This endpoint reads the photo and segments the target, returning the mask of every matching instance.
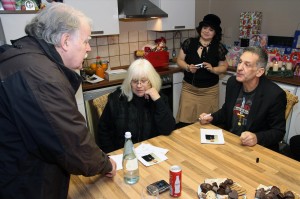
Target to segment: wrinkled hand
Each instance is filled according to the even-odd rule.
[[[145,98],[148,99],[149,99],[149,97],[154,101],[155,101],[160,98],[160,96],[157,90],[156,89],[152,87],[152,88],[149,89],[145,91]]]
[[[114,177],[116,174],[116,170],[117,166],[115,161],[114,160],[110,158],[111,159],[109,159],[112,165],[112,171],[108,173],[105,174],[106,177]]]
[[[253,146],[257,144],[257,139],[256,134],[252,133],[248,131],[246,131],[242,133],[240,137],[240,138],[242,145],[247,146]]]
[[[199,115],[199,120],[200,124],[206,124],[210,123],[213,119],[213,118],[210,114],[204,113],[203,113]]]

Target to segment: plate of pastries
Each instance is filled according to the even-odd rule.
[[[198,187],[198,198],[201,199],[234,199],[245,198],[246,194],[246,190],[236,182],[235,183],[232,179],[224,178],[216,178],[214,179],[205,179],[203,183],[201,183]]]
[[[257,188],[255,192],[255,198],[258,199],[300,199],[300,195],[294,191],[292,190],[282,188],[280,189],[279,187],[275,186],[267,186],[260,184]]]

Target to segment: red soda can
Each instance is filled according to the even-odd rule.
[[[174,165],[170,167],[169,175],[170,177],[169,181],[170,187],[170,195],[173,197],[179,197],[181,196],[182,184],[182,171],[181,167],[177,165]]]

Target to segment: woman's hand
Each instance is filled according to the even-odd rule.
[[[191,64],[187,66],[187,71],[193,73],[195,73],[198,69],[198,67],[197,67],[193,64]]]
[[[212,72],[214,72],[213,68],[211,64],[207,62],[203,62],[203,64],[204,68],[210,72],[214,73]]]
[[[145,95],[145,99],[149,99],[149,97],[154,101],[155,101],[160,98],[160,96],[157,90],[156,89],[152,87],[153,88],[151,88],[147,90],[146,89]]]

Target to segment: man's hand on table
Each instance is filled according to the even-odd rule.
[[[199,121],[201,125],[210,123],[213,119],[214,118],[210,115],[212,114],[203,113],[199,115]]]
[[[240,137],[240,138],[242,145],[249,146],[253,146],[257,144],[257,139],[256,134],[252,133],[248,131],[246,131],[242,133]]]
[[[112,165],[112,171],[108,173],[105,174],[106,177],[114,177],[116,174],[116,167],[117,167],[116,163],[113,159],[109,159]]]

